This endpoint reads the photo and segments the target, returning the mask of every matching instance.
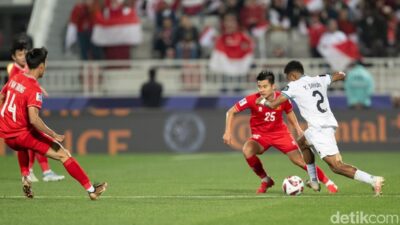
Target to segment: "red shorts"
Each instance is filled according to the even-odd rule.
[[[264,149],[262,153],[268,150],[271,146],[274,147],[280,151],[285,154],[292,151],[296,150],[300,149],[299,148],[295,140],[292,135],[288,132],[283,132],[285,133],[267,134],[253,134],[250,140],[253,140],[259,143]]]
[[[5,143],[11,148],[17,151],[26,150],[32,150],[39,153],[43,155],[45,155],[50,148],[51,146],[54,142],[54,140],[48,136],[36,130],[32,130],[30,131],[22,134],[16,137],[10,138],[5,139]]]

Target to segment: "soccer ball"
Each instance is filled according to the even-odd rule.
[[[292,196],[296,195],[300,195],[303,191],[304,189],[304,185],[303,181],[300,177],[296,176],[290,176],[286,178],[285,178],[282,185],[283,192],[288,195],[292,195]]]

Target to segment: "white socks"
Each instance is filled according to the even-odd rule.
[[[375,177],[372,175],[360,170],[356,170],[354,177],[354,179],[359,181],[373,185],[374,185]]]
[[[308,164],[306,165],[307,167],[307,171],[310,177],[311,181],[315,182],[319,182],[318,181],[317,175],[316,168],[315,164]]]
[[[95,191],[95,189],[92,184],[91,187],[88,189],[86,190],[91,193]]]

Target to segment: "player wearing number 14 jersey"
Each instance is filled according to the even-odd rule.
[[[261,105],[257,105],[256,100],[261,96],[271,100],[279,97],[281,93],[274,90],[275,88],[274,82],[275,78],[273,72],[263,71],[258,75],[257,79],[258,93],[247,96],[234,105],[227,113],[225,132],[223,138],[226,144],[230,145],[232,140],[232,125],[235,114],[247,109],[251,110],[250,126],[252,135],[245,143],[242,150],[247,163],[261,180],[261,185],[256,193],[265,193],[267,189],[274,185],[273,179],[266,173],[260,160],[256,154],[262,154],[273,146],[283,153],[287,155],[290,160],[296,165],[305,170],[309,170],[304,160],[297,144],[283,120],[283,113],[287,114],[289,124],[295,128],[298,136],[302,136],[303,132],[299,125],[296,117],[292,109],[292,104],[288,101],[283,104],[279,107],[275,109],[271,109]],[[337,186],[329,179],[318,166],[316,171],[319,178],[326,186],[330,193],[337,193]]]
[[[88,192],[90,199],[95,200],[106,190],[107,183],[102,183],[97,185],[93,185],[84,171],[79,164],[60,143],[64,140],[64,135],[60,135],[49,128],[39,116],[39,111],[42,106],[42,92],[37,80],[43,76],[46,68],[47,50],[44,48],[37,48],[29,51],[26,55],[26,59],[29,70],[27,73],[14,76],[7,82],[1,91],[0,98],[0,137],[4,138],[7,145],[11,148],[18,152],[18,161],[20,165],[21,171],[25,171],[22,175],[22,181],[23,191],[26,197],[33,198],[32,184],[28,177],[29,173],[29,159],[28,150],[32,150],[38,153],[57,160],[61,162],[69,174],[79,182]]]
[[[25,55],[29,48],[27,41],[22,36],[17,36],[13,42],[11,49],[11,56],[14,62],[8,65],[7,70],[9,75],[9,79],[11,79],[15,76],[23,75],[23,74],[28,72],[28,68],[26,64]],[[47,157],[37,154],[33,151],[29,149],[29,179],[33,182],[40,181],[36,177],[33,172],[33,167],[35,159],[37,160],[42,170],[43,174],[43,181],[58,181],[64,179],[64,175],[59,175],[54,172],[50,168]],[[46,95],[45,89],[41,88]],[[21,173],[25,173],[25,171],[21,171]]]

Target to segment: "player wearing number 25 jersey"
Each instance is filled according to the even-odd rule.
[[[293,110],[292,104],[288,101],[277,108],[273,109],[257,104],[256,100],[261,97],[272,100],[278,98],[282,93],[275,91],[275,78],[273,73],[268,71],[263,71],[257,77],[258,93],[247,96],[234,105],[227,113],[225,133],[224,132],[223,139],[226,144],[231,144],[232,134],[232,126],[234,115],[239,112],[248,109],[251,111],[250,126],[252,135],[245,143],[242,150],[245,158],[248,164],[261,179],[261,185],[256,193],[265,193],[269,187],[273,186],[274,182],[272,178],[268,176],[257,154],[262,154],[272,146],[288,156],[289,159],[296,165],[305,170],[307,170],[306,164],[303,159],[298,146],[283,120],[283,113],[287,114],[289,124],[295,128],[298,136],[302,136],[302,130],[299,125]],[[337,193],[337,188],[333,182],[327,177],[321,169],[317,167],[318,176],[327,186],[329,192],[333,193]]]

